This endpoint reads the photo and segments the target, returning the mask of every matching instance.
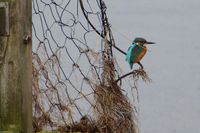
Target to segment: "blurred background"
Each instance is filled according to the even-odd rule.
[[[187,133],[191,132],[195,133],[200,132],[199,122],[200,124],[200,108],[199,104],[200,98],[200,62],[198,58],[200,57],[200,43],[199,39],[200,31],[200,19],[199,15],[200,11],[200,0],[124,0],[126,1],[118,0],[113,1],[105,1],[107,5],[107,11],[109,20],[113,28],[112,29],[117,46],[126,51],[131,41],[136,37],[143,37],[150,41],[154,41],[158,44],[152,45],[148,47],[149,51],[142,61],[141,61],[145,69],[153,81],[152,83],[146,84],[140,82],[139,85],[139,117],[141,133]],[[125,57],[116,51],[115,54],[118,62],[125,72],[130,71],[129,67],[125,61]]]

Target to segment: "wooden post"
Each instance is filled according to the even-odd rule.
[[[31,38],[30,40],[31,34],[31,26],[32,22],[31,17],[32,16],[31,12],[32,8],[31,6],[32,0],[0,0],[0,25],[1,23],[0,30],[0,75],[0,133],[32,133],[32,95],[31,91],[32,85],[32,54]],[[4,7],[1,5],[7,5],[10,7]],[[4,24],[6,26],[1,26]]]

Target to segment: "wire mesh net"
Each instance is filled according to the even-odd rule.
[[[131,104],[128,96],[134,97],[137,88],[136,83],[140,76],[148,80],[148,76],[142,69],[134,71],[134,82],[132,82],[130,78],[125,80],[126,84],[120,84],[125,79],[119,78],[122,74],[121,70],[114,57],[112,48],[115,44],[106,13],[106,6],[103,0],[86,1],[78,0],[32,0],[33,20],[33,50],[32,54],[33,58],[32,65],[33,63],[33,89],[32,93],[33,97],[33,129],[35,133],[42,130],[57,130],[63,132],[81,131],[84,132],[124,132],[137,133],[138,131],[135,105]],[[128,94],[128,88],[132,93],[132,95]]]

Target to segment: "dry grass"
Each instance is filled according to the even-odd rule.
[[[145,70],[143,69],[137,69],[132,72],[133,80],[136,81],[137,81],[141,78],[144,82],[149,83],[147,82],[152,82],[151,78],[149,76]]]
[[[97,122],[97,126],[100,132],[107,133],[138,133],[138,128],[134,116],[134,112],[131,105],[123,94],[120,87],[115,80],[115,69],[113,62],[105,59],[104,62],[104,71],[102,76],[104,80],[103,80],[102,84],[98,85],[95,86],[95,92],[94,96],[95,98],[96,106],[95,111],[96,109]]]
[[[113,82],[112,84],[113,85],[109,87],[101,85],[97,86],[96,87],[95,94],[96,104],[97,120],[98,130],[99,128],[100,132],[107,133],[137,133],[137,127],[135,123],[134,124],[133,111],[131,105],[127,101],[126,97],[124,96],[120,90],[120,88],[117,84]]]
[[[54,123],[50,116],[49,116],[48,112],[45,112],[42,106],[38,100],[38,96],[37,94],[41,93],[38,87],[38,75],[37,71],[33,65],[34,88],[33,86],[33,98],[35,102],[35,109],[42,115],[33,118],[33,126],[34,132],[42,131],[45,125],[50,125],[57,128],[55,129],[61,133],[74,132],[84,132],[93,133],[97,132],[106,133],[140,133],[137,124],[137,119],[132,105],[128,102],[128,98],[122,93],[122,87],[117,84],[115,76],[114,65],[112,60],[104,60],[104,66],[102,76],[103,81],[99,84],[94,84],[94,88],[95,88],[94,92],[95,108],[94,106],[95,115],[91,118],[87,116],[83,116],[80,120],[74,123],[69,123],[71,124],[61,126],[59,123]],[[145,82],[151,82],[151,80],[146,72],[142,69],[136,69],[138,70],[133,70],[129,76],[133,76],[133,82],[137,83],[138,80],[141,79]],[[67,111],[69,110],[64,110]]]

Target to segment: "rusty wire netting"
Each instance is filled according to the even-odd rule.
[[[126,95],[128,90],[137,91],[136,82],[141,75],[146,80],[148,80],[148,75],[142,70],[135,70],[133,73],[135,82],[131,82],[130,79],[125,81],[128,83],[120,85],[118,81],[121,81],[125,79],[117,80],[122,74],[113,54],[113,47],[117,48],[114,41],[106,13],[106,7],[103,0],[95,0],[91,1],[87,0],[33,0],[32,5],[33,9],[33,50],[32,54],[33,58],[33,92],[33,129],[35,133],[42,130],[58,130],[62,132],[82,131],[95,132],[127,132],[136,133],[138,132],[135,106],[130,101]]]

